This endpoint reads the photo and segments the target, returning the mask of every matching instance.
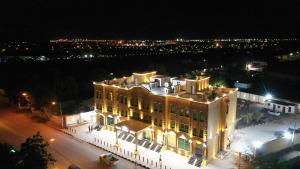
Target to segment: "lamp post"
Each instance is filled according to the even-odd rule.
[[[18,103],[20,110],[21,108],[21,99],[25,100],[27,102],[26,107],[27,108],[31,108],[32,102],[31,98],[32,99],[30,96],[32,96],[30,94],[26,92],[21,92],[23,93],[20,93],[19,97],[18,100],[19,98],[19,103]]]
[[[62,111],[61,104],[62,103],[58,102],[59,106],[59,110],[61,117],[61,127],[64,128],[63,122],[63,118]],[[54,101],[51,102],[52,105],[56,105],[57,103]]]
[[[291,147],[293,147],[294,141],[295,131],[296,121],[295,124],[294,129],[291,134],[289,131],[286,131],[284,134],[284,138],[291,140]]]

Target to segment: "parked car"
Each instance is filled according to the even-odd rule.
[[[290,128],[287,130],[291,133],[295,132],[293,133],[297,134],[295,133],[300,133],[300,128],[295,128],[297,129],[291,128]]]
[[[67,168],[70,169],[81,169],[81,168],[73,164],[72,164]]]
[[[119,161],[120,160],[116,158],[110,153],[105,153],[107,154],[103,154],[99,156],[99,161],[102,162],[103,162],[108,165],[116,165]]]

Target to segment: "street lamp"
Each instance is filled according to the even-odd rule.
[[[22,95],[23,96],[27,96],[27,93],[23,92]]]
[[[294,132],[292,135],[290,132],[286,131],[284,134],[284,138],[288,139],[292,139],[293,137]]]
[[[256,157],[256,150],[261,147],[263,143],[259,141],[256,141],[252,142],[252,143],[255,149],[254,154]]]
[[[265,96],[265,100],[269,100],[273,98],[273,96],[269,93],[268,92]]]
[[[292,133],[291,133],[288,131],[287,130],[284,134],[284,138],[289,139],[287,140],[291,140],[291,144],[293,148],[294,141],[295,131],[294,129]]]
[[[63,126],[63,118],[62,111],[61,104],[62,103],[58,102],[59,106],[59,109],[61,117],[61,126],[63,129],[64,124]],[[51,103],[53,106],[57,104],[55,101],[52,101]]]

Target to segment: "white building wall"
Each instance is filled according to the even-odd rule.
[[[221,119],[220,112],[221,111],[220,100],[219,100],[212,102],[208,107],[208,118],[207,137],[207,141],[208,153],[207,158],[208,162],[210,160],[217,155],[219,148],[217,147],[221,146],[219,144],[220,135],[219,137]]]

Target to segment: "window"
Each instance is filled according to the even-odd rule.
[[[159,103],[159,112],[163,112],[163,108],[164,110],[163,106],[164,107],[162,103]]]
[[[109,125],[113,125],[114,123],[114,119],[111,117],[107,117],[107,124]]]
[[[193,115],[193,120],[200,121],[206,121],[206,114],[203,112],[194,112]]]
[[[202,129],[200,129],[199,136],[201,138],[203,138],[204,132],[204,130]]]
[[[180,111],[179,115],[182,116],[184,115],[184,109],[180,109]]]
[[[154,111],[157,112],[158,110],[158,103],[156,102],[154,102]]]
[[[107,107],[107,111],[110,112],[114,111],[112,109],[112,105],[108,105]]]
[[[170,128],[174,129],[175,127],[175,121],[173,119],[170,123]]]
[[[126,117],[127,117],[127,110],[121,110],[121,116]]]
[[[121,95],[119,97],[119,102],[122,104],[124,104],[123,99],[125,98],[123,97],[125,96]]]
[[[123,103],[126,104],[127,104],[127,97],[125,95],[124,97],[123,100],[124,98]]]
[[[102,97],[102,95],[101,91],[97,91],[96,99],[97,97],[97,99],[101,99]]]
[[[123,101],[123,95],[119,95],[118,98],[118,100],[121,104]]]
[[[137,112],[133,112],[133,114],[132,118],[136,120],[140,120],[140,114]]]
[[[176,113],[176,105],[175,104],[171,104],[171,113]]]
[[[190,144],[187,140],[180,138],[178,140],[178,144],[179,148],[187,151],[190,151]]]
[[[291,107],[288,107],[288,112],[291,112]]]
[[[277,107],[279,108],[282,107],[278,105]]]
[[[182,132],[184,132],[188,133],[189,128],[188,124],[181,123],[180,126],[179,130]]]
[[[185,110],[185,116],[188,117],[189,117],[189,109],[187,107]]]
[[[143,121],[150,124],[152,119],[152,117],[148,115],[145,115],[143,119]]]
[[[193,136],[198,136],[197,129],[195,128],[193,128]]]
[[[121,104],[125,104],[126,106],[127,102],[127,97],[122,95],[119,96],[119,101]]]
[[[159,126],[161,127],[162,125],[162,120],[160,119],[154,118],[154,125]]]
[[[142,103],[142,109],[149,110],[149,101],[147,100],[143,100]]]
[[[133,97],[132,96],[131,101],[130,103],[132,107],[137,107],[138,105],[138,98],[137,97]]]
[[[158,118],[154,118],[154,125],[157,125],[158,120],[156,119]]]
[[[189,117],[189,110],[186,106],[184,109],[183,107],[180,111],[180,114],[178,115],[183,116]]]
[[[102,110],[102,106],[101,103],[98,103],[96,106],[96,107],[98,110]]]

